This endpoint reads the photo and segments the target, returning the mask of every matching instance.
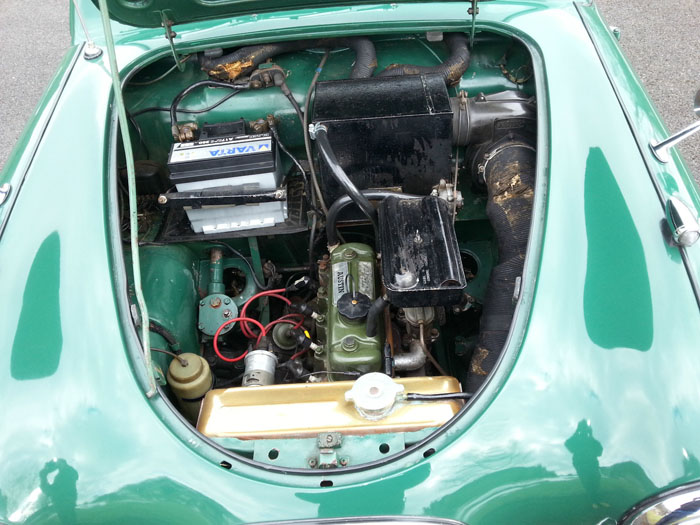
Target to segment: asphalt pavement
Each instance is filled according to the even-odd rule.
[[[621,45],[671,130],[678,130],[693,122],[692,100],[696,91],[700,86],[700,33],[698,29],[698,0],[666,0],[661,4],[623,0],[596,0],[609,25],[620,26],[622,33]],[[0,0],[0,75],[0,119],[3,129],[0,139],[0,170],[7,159],[25,124],[31,116],[42,94],[70,43],[68,24],[68,0]],[[682,143],[680,149],[696,178],[700,183],[700,134]]]

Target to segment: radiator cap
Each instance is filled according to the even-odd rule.
[[[382,373],[376,372],[363,375],[355,381],[352,388],[345,393],[345,400],[353,402],[358,413],[367,420],[379,420],[386,416],[392,409],[397,399],[398,395],[404,391],[404,386],[395,382],[388,376]]]

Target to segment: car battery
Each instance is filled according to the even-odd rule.
[[[216,188],[240,195],[252,195],[276,190],[283,179],[277,145],[270,133],[246,135],[243,121],[223,124],[205,125],[197,141],[172,144],[168,160],[171,182],[179,192],[195,191]],[[287,205],[285,201],[253,202],[240,205],[209,205],[198,207],[184,207],[195,233],[216,233],[270,227],[285,221],[287,217]]]

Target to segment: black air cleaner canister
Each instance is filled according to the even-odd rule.
[[[379,244],[381,252],[381,272],[388,299],[394,306],[407,307],[450,305],[460,303],[466,283],[450,208],[444,200],[432,196],[419,199],[403,200],[393,197],[386,198],[379,207]]]
[[[380,77],[319,82],[315,93],[313,122],[326,125],[332,148],[341,165],[358,189],[400,188],[406,193],[427,194],[442,179],[449,179],[452,142],[452,114],[447,89],[443,78],[436,75],[410,75],[401,77]],[[330,203],[342,195],[343,191],[322,162],[321,175],[324,196]]]

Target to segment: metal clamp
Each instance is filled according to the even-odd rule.
[[[310,123],[308,129],[310,138],[316,141],[317,133],[322,131],[327,132],[328,131],[326,126],[320,123]]]

